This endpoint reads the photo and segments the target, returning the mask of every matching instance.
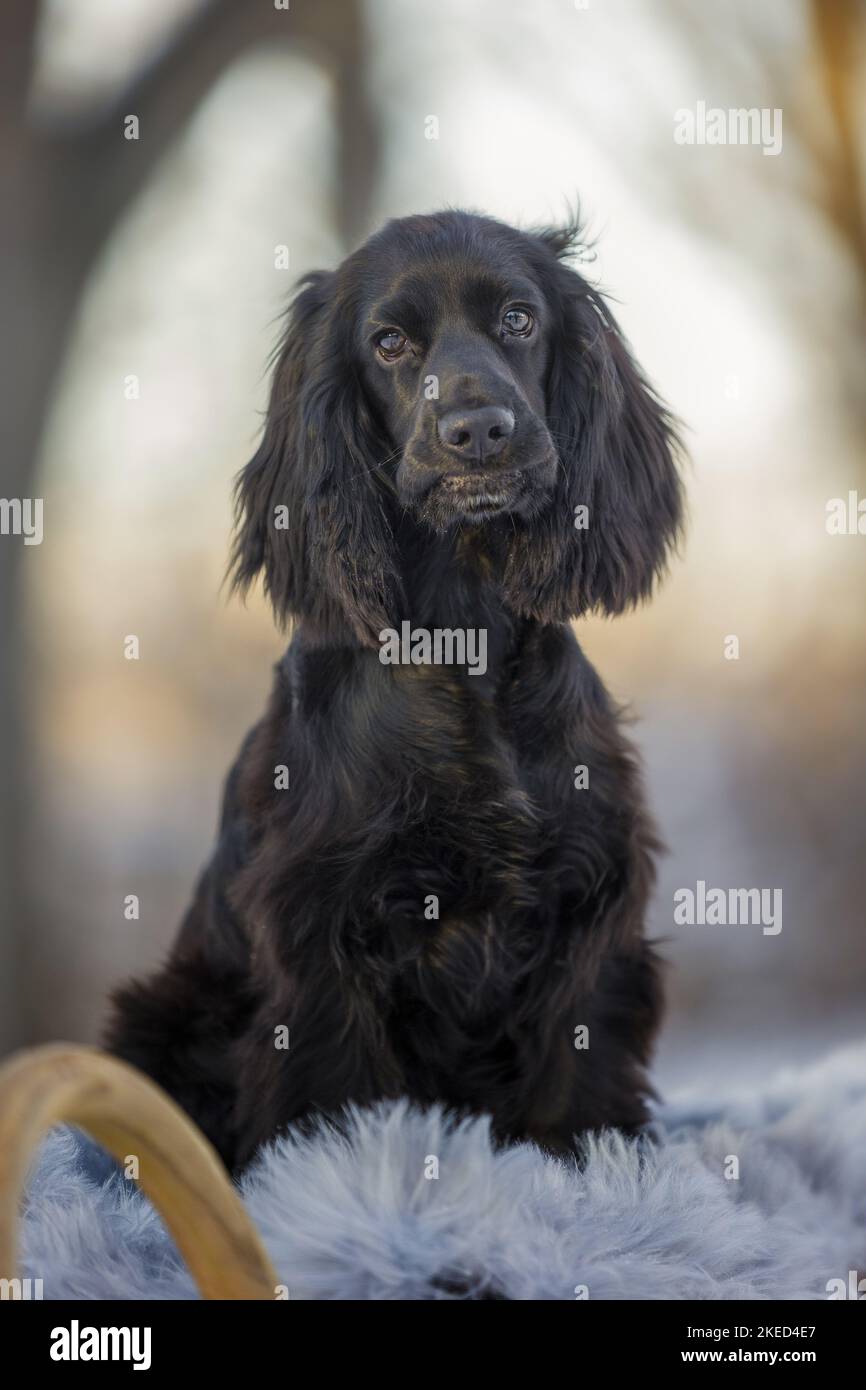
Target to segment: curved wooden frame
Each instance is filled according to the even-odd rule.
[[[0,1277],[15,1278],[19,1210],[32,1160],[47,1131],[56,1124],[70,1123],[87,1131],[122,1163],[132,1154],[138,1158],[139,1185],[158,1209],[188,1266],[204,1299],[274,1300],[279,1279],[217,1153],[189,1118],[152,1082],[129,1065],[95,1049],[57,1043],[17,1053],[0,1068]]]

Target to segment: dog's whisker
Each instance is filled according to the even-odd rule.
[[[341,481],[344,486],[362,476],[374,474],[389,464],[403,452],[403,446],[399,446],[390,454],[380,461],[369,464],[352,474],[347,478]]]

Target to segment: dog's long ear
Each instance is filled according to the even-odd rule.
[[[600,295],[560,258],[570,252],[575,232],[552,230],[538,234],[538,272],[557,317],[547,381],[548,422],[561,464],[549,507],[521,526],[504,575],[506,598],[514,610],[546,622],[562,621],[593,609],[615,615],[648,595],[678,537],[682,514],[682,491],[677,469],[678,442],[673,420],[633,360],[616,321]]]
[[[389,447],[378,437],[349,353],[351,330],[347,308],[336,303],[335,276],[320,272],[308,276],[292,307],[287,332],[278,354],[264,435],[255,455],[236,482],[236,533],[229,569],[233,587],[244,593],[260,572],[278,620],[308,617],[330,638],[348,629],[365,645],[378,645],[378,632],[394,624],[401,605],[401,587],[396,567],[387,490],[375,472]]]

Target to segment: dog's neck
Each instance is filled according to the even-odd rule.
[[[433,631],[441,629],[484,631],[491,673],[495,672],[511,653],[517,631],[522,625],[504,605],[501,594],[501,577],[505,556],[505,537],[496,528],[468,526],[441,536],[414,526],[405,526],[398,535],[407,610],[400,617],[410,622],[413,628]]]
[[[445,633],[454,634],[443,645],[469,654],[463,666],[458,662],[454,672],[474,695],[487,699],[494,698],[503,681],[513,679],[513,664],[529,631],[538,625],[516,615],[502,602],[501,577],[507,551],[507,535],[493,527],[467,527],[440,536],[405,519],[396,532],[404,602],[392,618],[393,627],[384,629],[392,648],[396,642],[397,662],[404,662],[408,651],[429,638],[432,651]],[[351,651],[369,658],[376,655],[369,646],[363,646],[348,624],[321,626],[306,618],[295,624],[294,633],[300,648],[330,651],[336,659],[349,658]],[[425,657],[411,656],[412,664],[426,664]]]
[[[491,527],[468,526],[439,535],[414,525],[403,525],[397,535],[401,575],[408,610],[401,616],[420,626],[470,627],[484,622],[498,626],[511,621],[501,599],[501,577],[505,555],[504,538]]]

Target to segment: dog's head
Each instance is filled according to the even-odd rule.
[[[489,218],[450,211],[391,222],[334,272],[310,275],[298,294],[278,358],[263,443],[238,480],[238,529],[232,563],[235,584],[244,589],[262,569],[278,617],[305,616],[327,632],[349,625],[359,640],[370,645],[405,612],[394,530],[402,510],[434,534],[469,525],[500,530],[505,557],[499,577],[503,600],[516,613],[555,623],[597,607],[614,614],[648,594],[678,533],[682,502],[671,419],[635,364],[605,301],[565,260],[577,237],[574,229],[521,233]]]

